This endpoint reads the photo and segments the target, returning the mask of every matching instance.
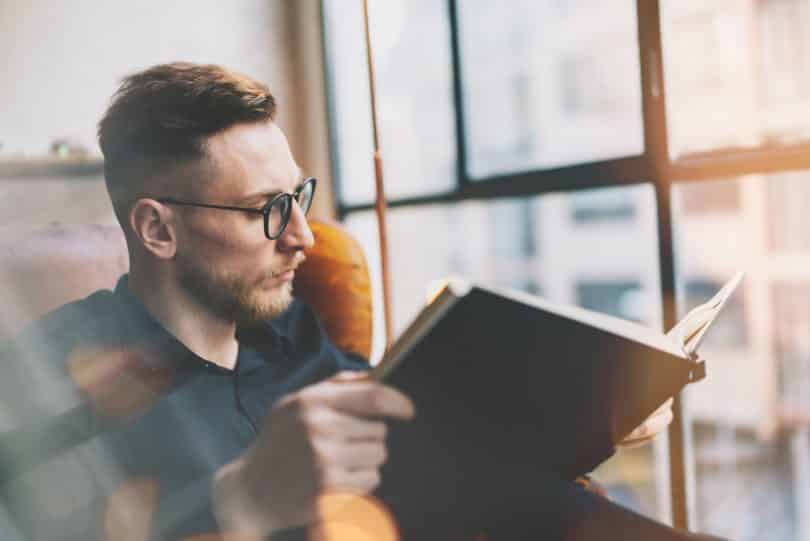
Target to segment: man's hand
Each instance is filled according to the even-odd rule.
[[[651,441],[654,437],[667,428],[671,422],[673,417],[672,406],[674,399],[670,398],[639,426],[620,443],[618,447],[629,448],[639,446]]]
[[[331,491],[366,494],[374,490],[380,481],[379,469],[386,459],[385,435],[386,431],[385,418],[408,420],[414,416],[414,406],[408,398],[398,391],[355,373],[342,373],[334,378],[305,388],[284,398],[271,410],[254,444],[246,453],[217,472],[212,493],[216,513],[224,530],[259,536],[278,530],[307,524],[316,519],[316,501],[319,495]]]

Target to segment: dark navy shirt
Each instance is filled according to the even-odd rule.
[[[124,501],[133,488],[149,486],[140,501],[152,539],[175,539],[218,531],[210,507],[210,483],[216,470],[239,455],[250,445],[270,408],[280,397],[344,370],[364,369],[365,360],[339,351],[327,337],[313,310],[297,300],[277,318],[254,327],[238,329],[239,351],[235,370],[226,369],[195,355],[163,328],[129,292],[125,275],[113,291],[100,291],[46,315],[0,351],[3,370],[0,385],[0,478],[4,503],[18,529],[31,539],[97,539],[105,529],[115,528],[121,513],[112,502]]]

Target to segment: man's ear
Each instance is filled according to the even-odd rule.
[[[172,259],[176,252],[176,236],[174,214],[171,208],[152,199],[143,198],[137,200],[130,209],[129,216],[130,227],[144,249],[160,259]]]

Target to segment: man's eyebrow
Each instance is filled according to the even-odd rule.
[[[244,196],[239,198],[235,203],[249,205],[255,203],[262,203],[267,201],[279,194],[284,192],[281,190],[272,190],[270,191],[260,192]],[[302,174],[299,174],[298,182],[292,191],[294,191],[303,185],[304,181],[309,178]]]
[[[235,203],[244,205],[248,205],[262,203],[274,197],[283,192],[280,190],[272,190],[274,191],[261,192],[248,195],[241,197],[235,201]]]

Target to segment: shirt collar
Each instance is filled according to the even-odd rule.
[[[172,334],[148,312],[143,304],[132,292],[129,287],[128,274],[125,274],[119,278],[114,293],[119,299],[124,308],[129,336],[127,341],[135,344],[155,348],[161,352],[160,358],[177,360],[185,369],[196,370],[201,369],[214,372],[230,373],[232,370],[225,368],[207,360],[194,353]]]
[[[118,280],[114,293],[120,300],[124,307],[132,342],[142,344],[158,344],[160,349],[169,353],[188,364],[214,372],[232,373],[231,369],[225,368],[199,356],[190,350],[149,313],[141,302],[132,292],[129,287],[128,274],[124,274]],[[265,354],[281,349],[288,353],[292,350],[291,342],[281,326],[271,321],[264,321],[255,325],[237,327],[236,336],[240,344],[240,357],[244,344]]]

